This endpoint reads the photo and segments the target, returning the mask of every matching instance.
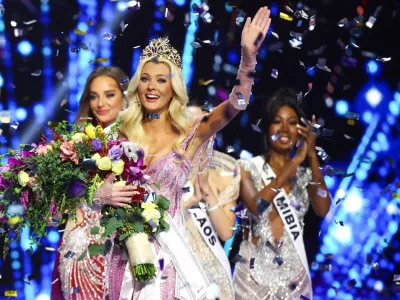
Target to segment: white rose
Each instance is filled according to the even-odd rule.
[[[127,157],[136,161],[138,159],[137,150],[138,152],[138,147],[136,143],[130,142],[122,142],[121,144],[124,150],[124,153]]]

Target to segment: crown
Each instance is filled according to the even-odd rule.
[[[159,57],[166,59],[170,61],[175,64],[178,68],[182,70],[182,65],[181,58],[177,50],[171,46],[167,37],[165,38],[161,38],[150,40],[149,44],[142,52],[140,59],[140,61],[150,58]]]

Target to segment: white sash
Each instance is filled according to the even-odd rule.
[[[230,264],[228,259],[222,246],[219,241],[215,230],[207,214],[204,209],[198,208],[193,208],[195,209],[190,209],[190,213],[193,221],[196,225],[199,232],[209,248],[220,263],[224,269],[229,280],[232,284],[232,277]]]
[[[209,284],[207,277],[192,249],[179,231],[170,215],[168,213],[166,220],[170,226],[170,230],[167,232],[163,232],[156,236],[162,248],[168,253],[180,279],[179,283],[179,287],[176,295],[178,299],[187,299],[194,300],[203,298],[206,295]]]
[[[273,201],[276,208],[284,224],[285,229],[289,235],[293,244],[308,275],[310,282],[311,282],[310,272],[309,270],[307,258],[304,245],[302,230],[300,225],[296,214],[293,207],[290,204],[290,202],[284,189],[280,189],[280,191]],[[264,160],[260,155],[251,159],[260,174],[266,186],[276,177],[276,175],[268,164],[265,164]],[[266,167],[266,170],[264,170],[264,163]]]

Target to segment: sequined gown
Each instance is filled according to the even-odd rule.
[[[286,230],[278,243],[275,244],[268,216],[272,210],[273,205],[270,205],[266,211],[260,216],[251,221],[251,228],[248,239],[241,242],[239,254],[245,259],[235,265],[234,286],[236,299],[273,300],[277,299],[281,300],[300,299],[301,295],[310,298],[312,297],[312,289],[309,277]],[[297,180],[288,196],[291,204],[295,209],[300,225],[303,229],[304,224],[303,220],[305,215],[309,208],[310,203],[306,187],[307,183],[311,181],[311,170],[300,166],[297,170]],[[239,162],[243,169],[250,172],[256,189],[259,191],[263,188],[263,181],[260,174],[252,161],[246,161],[240,160]],[[278,254],[284,262],[280,267],[272,261]],[[252,235],[259,238],[256,246],[251,242]],[[250,258],[255,258],[253,270],[250,267]],[[265,244],[269,241],[271,245],[269,247]],[[270,248],[275,246],[275,252]]]
[[[147,173],[150,177],[150,182],[157,183],[161,189],[155,188],[158,193],[170,200],[170,207],[168,211],[183,235],[188,236],[184,227],[183,214],[181,208],[182,189],[187,181],[190,171],[203,163],[202,158],[204,156],[203,152],[206,151],[206,158],[212,155],[212,139],[202,145],[191,161],[188,157],[181,157],[173,150],[155,162],[148,168]],[[120,292],[125,270],[126,262],[122,256],[122,251],[119,249],[115,249],[112,260],[110,274],[110,288],[109,295],[111,300],[119,299]],[[168,263],[163,270],[158,272],[157,276],[162,278],[160,291],[161,291],[160,299],[166,300],[175,299],[176,286],[177,280],[177,273],[172,263]],[[181,148],[185,150],[197,131],[203,116],[194,122],[190,133],[181,144]],[[135,282],[134,299],[138,299],[142,285]],[[156,240],[154,243],[159,258],[163,258],[163,251],[160,247]],[[181,163],[176,162],[177,159],[182,159]]]

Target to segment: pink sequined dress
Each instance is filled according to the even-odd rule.
[[[198,150],[192,160],[185,156],[181,157],[173,150],[152,164],[148,169],[147,173],[150,177],[150,182],[157,183],[161,189],[155,188],[156,192],[170,200],[170,207],[168,211],[183,235],[187,236],[183,220],[183,213],[181,209],[182,188],[185,186],[191,170],[196,168],[203,164],[204,155],[201,155],[205,150],[207,158],[211,157],[213,140],[210,140],[203,144]],[[119,248],[115,248],[113,254],[110,273],[109,294],[111,300],[120,299],[120,293],[126,265],[127,261],[123,257],[122,252]],[[175,299],[177,275],[175,268],[172,263],[165,265],[163,271],[159,270],[158,277],[162,277],[160,290],[161,294],[159,298],[164,300]],[[194,136],[201,122],[202,118],[198,118],[193,124],[191,132],[181,144],[181,148],[186,150],[188,145]],[[154,242],[158,258],[163,259],[164,252],[156,240]],[[135,283],[134,299],[138,298],[143,285]],[[182,160],[178,164],[177,160]]]

